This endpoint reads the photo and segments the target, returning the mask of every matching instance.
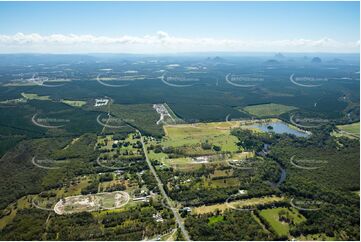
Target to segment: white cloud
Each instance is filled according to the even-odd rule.
[[[92,52],[133,52],[138,53],[142,52],[147,53],[161,52],[222,51],[282,51],[305,52],[319,51],[330,52],[359,52],[360,41],[345,43],[328,38],[314,39],[297,39],[275,40],[268,41],[229,39],[203,38],[186,38],[174,37],[163,31],[159,31],[154,35],[146,35],[141,37],[124,35],[119,37],[97,36],[91,35],[63,34],[41,35],[36,33],[28,34],[19,33],[12,35],[0,35],[0,52],[6,53],[13,52],[52,52],[69,53]]]

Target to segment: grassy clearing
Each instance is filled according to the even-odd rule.
[[[28,93],[23,93],[25,92],[21,93],[22,97],[23,97],[28,100],[51,100],[49,96],[39,96],[38,94]]]
[[[304,217],[294,208],[289,209],[289,208],[280,207],[278,208],[267,209],[260,211],[260,216],[261,216],[266,220],[279,236],[287,236],[289,233],[289,223],[280,220],[281,217],[285,217],[291,221],[295,224],[299,224],[307,219]]]
[[[168,159],[168,155],[164,153],[160,152],[161,153],[156,153],[152,150],[150,151],[148,151],[148,155],[151,160],[166,161],[164,160]]]
[[[234,153],[230,155],[229,154],[225,155],[215,155],[209,156],[211,161],[207,163],[201,163],[194,160],[190,157],[172,158],[170,160],[166,154],[162,153],[155,154],[154,151],[155,156],[150,156],[151,160],[153,158],[159,158],[155,160],[161,161],[165,166],[172,167],[175,169],[183,171],[190,171],[196,169],[198,169],[203,166],[208,166],[218,164],[225,164],[230,161],[235,160],[241,160],[249,158],[254,157],[254,152],[248,152]],[[211,175],[212,178],[217,177],[223,175],[213,175],[215,174]],[[216,172],[221,172],[222,174],[225,172],[216,170]]]
[[[270,104],[253,105],[245,107],[243,110],[252,115],[259,117],[279,116],[280,115],[287,112],[297,109],[296,107],[283,105],[281,104],[270,103]]]
[[[192,213],[197,214],[202,214],[215,212],[217,210],[223,212],[231,207],[239,207],[250,206],[254,206],[262,204],[268,204],[277,202],[282,201],[286,198],[283,197],[269,196],[265,197],[257,198],[244,199],[236,201],[231,202],[227,205],[226,203],[204,206],[196,207],[192,208]]]
[[[73,107],[81,107],[85,105],[86,103],[86,101],[74,100],[68,100],[62,99],[61,102],[65,104],[69,105]]]
[[[27,99],[26,99],[22,97],[23,98],[13,99],[12,99],[0,101],[0,104],[15,104],[26,103],[27,101]]]
[[[100,136],[97,137],[97,142],[96,147],[101,151],[108,151],[105,153],[101,153],[100,157],[105,159],[109,158],[110,159],[118,157],[130,157],[134,156],[139,155],[142,149],[133,147],[139,139],[137,139],[133,138],[134,134],[135,133],[130,133],[132,134],[128,134],[128,135],[125,139],[121,140],[114,138],[114,135],[110,135]]]
[[[223,188],[234,187],[238,187],[240,186],[240,182],[238,178],[225,178],[221,179],[217,179],[215,180],[211,179],[207,179],[202,182],[202,187],[209,188]],[[196,185],[197,187],[197,184]]]
[[[164,130],[166,134],[166,136],[161,144],[165,146],[170,146],[174,147],[198,145],[207,141],[211,144],[214,145],[220,146],[222,151],[235,152],[239,151],[239,148],[236,144],[238,140],[235,136],[230,135],[231,128],[239,127],[241,122],[234,121],[229,122],[202,123],[193,124],[171,125],[164,126]]]
[[[214,216],[209,218],[208,225],[210,225],[218,223],[223,221],[224,219],[224,217],[220,215],[216,216]]]
[[[30,194],[29,196],[25,196],[19,199],[15,202],[11,204],[5,209],[2,211],[4,214],[5,210],[7,213],[1,216],[0,217],[0,231],[8,224],[12,222],[16,215],[18,210],[19,210],[32,207],[31,206],[31,201],[32,197]]]
[[[341,125],[335,126],[341,131],[333,135],[338,136],[346,136],[356,138],[356,137],[359,138],[360,136],[360,122],[358,122],[354,123],[345,125]]]

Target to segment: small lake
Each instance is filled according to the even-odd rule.
[[[278,121],[276,122],[266,123],[262,123],[258,124],[250,125],[250,127],[260,129],[261,131],[268,132],[273,132],[278,134],[282,134],[284,133],[288,134],[292,134],[298,137],[308,137],[310,134],[303,131],[300,131],[295,129],[291,127],[287,124],[283,122]],[[273,127],[273,129],[268,129],[268,125],[269,126]]]

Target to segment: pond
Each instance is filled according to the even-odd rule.
[[[261,131],[268,132],[274,132],[278,134],[286,133],[287,134],[292,134],[298,137],[307,137],[311,134],[310,133],[293,128],[286,123],[279,121],[276,122],[264,123],[263,123],[251,125],[250,127],[260,129]],[[269,129],[268,127],[270,126],[274,129]]]

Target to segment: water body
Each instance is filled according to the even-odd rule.
[[[258,124],[251,125],[250,127],[260,129],[261,131],[268,132],[273,132],[278,134],[282,134],[284,133],[288,134],[292,134],[298,137],[308,137],[310,134],[306,132],[297,130],[291,127],[287,124],[283,122],[279,121],[275,122]],[[273,127],[273,129],[268,129],[269,126]]]

